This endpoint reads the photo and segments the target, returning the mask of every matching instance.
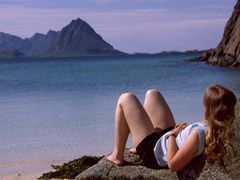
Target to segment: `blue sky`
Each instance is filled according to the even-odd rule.
[[[232,12],[234,6],[237,0],[143,0],[0,0],[0,32],[4,32],[17,35],[23,38],[30,37],[36,32],[45,33],[51,29],[56,31],[68,24],[71,20],[79,17],[89,23],[95,30],[99,34],[108,42],[117,49],[130,53],[137,52],[148,52],[152,53],[167,50],[182,50],[198,49],[200,50],[215,47],[219,42],[222,36],[225,25]]]

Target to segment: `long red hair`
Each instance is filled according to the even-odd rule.
[[[210,162],[214,162],[216,160],[222,161],[224,154],[225,156],[227,146],[231,145],[230,141],[231,131],[230,127],[235,118],[235,113],[234,111],[237,100],[233,92],[227,88],[217,84],[215,84],[207,88],[205,92],[203,102],[204,100],[205,114],[205,119],[207,122],[209,127],[206,138],[206,143],[205,154],[207,158]]]

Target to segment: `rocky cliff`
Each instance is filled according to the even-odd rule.
[[[79,18],[78,19],[72,20],[70,24],[69,24],[59,31],[54,31],[50,30],[47,34],[36,33],[30,38],[21,39],[21,38],[16,36],[0,32],[0,53],[7,50],[17,51],[30,57],[70,57],[100,55],[114,55],[125,54],[115,49],[109,44],[98,34],[94,30],[88,23]]]
[[[238,0],[235,6],[232,14],[226,25],[222,39],[217,47],[209,51],[203,55],[202,60],[212,65],[225,66],[231,66],[240,67],[240,0]]]

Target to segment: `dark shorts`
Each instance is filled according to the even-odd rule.
[[[163,167],[158,165],[156,158],[154,154],[154,148],[156,144],[156,143],[159,139],[161,137],[167,132],[172,130],[175,127],[173,126],[170,127],[164,130],[159,133],[154,132],[143,139],[136,148],[138,154],[141,158],[143,161],[143,165],[144,165],[149,168],[156,169],[168,169],[168,167],[167,166]]]

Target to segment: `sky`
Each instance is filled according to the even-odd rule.
[[[111,44],[116,49],[129,53],[141,52],[154,53],[164,51],[176,50],[181,51],[196,49],[201,50],[212,48],[216,46],[221,39],[227,21],[230,17],[237,0],[0,0],[0,32],[3,32],[16,35],[22,38],[29,38],[36,32],[46,34],[50,29],[58,31],[71,22],[72,19],[80,18],[87,22],[96,32],[102,36],[104,40]]]

